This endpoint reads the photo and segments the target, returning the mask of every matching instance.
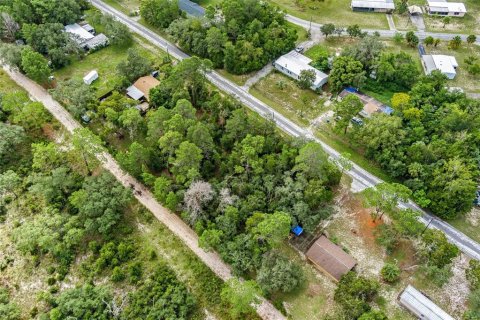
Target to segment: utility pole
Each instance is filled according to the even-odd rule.
[[[432,217],[428,223],[425,228],[422,232],[421,234],[423,235],[423,233],[427,230],[431,223],[435,218]]]
[[[312,22],[312,16],[310,17],[309,28],[307,32],[307,35],[310,40],[311,38]]]

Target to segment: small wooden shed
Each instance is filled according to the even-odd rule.
[[[325,273],[335,281],[339,281],[342,276],[354,268],[356,264],[356,260],[345,252],[344,250],[329,240],[326,236],[323,235],[316,240],[306,253],[307,258],[321,271]]]

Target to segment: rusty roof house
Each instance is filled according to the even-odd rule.
[[[323,235],[316,240],[306,253],[307,258],[321,271],[325,273],[335,281],[339,281],[342,276],[354,268],[356,264],[356,260],[328,239],[326,236]]]

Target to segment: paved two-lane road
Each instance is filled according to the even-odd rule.
[[[322,141],[314,137],[312,133],[308,130],[299,126],[276,111],[244,90],[239,86],[231,82],[216,72],[209,72],[206,76],[214,85],[225,92],[234,96],[251,109],[264,117],[273,119],[279,128],[295,137],[306,137],[314,140],[320,143],[333,160],[338,159],[341,154]],[[91,0],[92,4],[105,13],[115,16],[117,20],[125,24],[134,32],[149,40],[153,44],[168,52],[177,59],[181,60],[189,57],[188,55],[162,37],[135,21],[121,12],[107,5],[99,0]],[[458,246],[461,251],[473,258],[480,260],[480,245],[447,223],[435,218],[417,206],[413,203],[401,203],[400,207],[409,207],[417,210],[421,212],[422,216],[421,220],[430,227],[436,228],[444,232],[448,239],[453,243]],[[352,178],[354,183],[358,189],[369,188],[383,181],[357,165],[353,165],[353,168],[347,172]],[[308,29],[310,23],[306,21]]]
[[[464,42],[469,36],[465,34],[447,33],[440,33],[432,32],[418,31],[414,33],[422,40],[429,36],[436,38],[447,41],[452,39],[456,36],[460,36]],[[321,24],[312,22],[287,14],[286,16],[286,20],[307,30],[311,29],[313,30],[317,30],[323,25]],[[397,32],[404,34],[406,33],[406,31],[402,31],[379,29],[361,29],[371,34],[378,32],[381,37],[389,38],[393,38]],[[477,35],[477,39],[476,44],[480,44],[480,35]]]

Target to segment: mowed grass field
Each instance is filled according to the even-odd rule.
[[[368,13],[352,12],[350,5],[352,0],[326,0],[322,1],[310,0],[297,1],[287,0],[268,0],[272,3],[276,4],[283,9],[289,14],[306,20],[310,20],[320,23],[333,23],[339,26],[346,26],[356,24],[366,28],[388,29],[388,24],[385,13]]]
[[[87,55],[82,59],[74,61],[69,65],[54,72],[55,78],[59,81],[63,81],[71,79],[81,79],[92,70],[96,70],[100,77],[92,83],[92,87],[97,89],[97,96],[102,96],[115,88],[116,84],[121,80],[117,73],[116,68],[119,63],[127,59],[128,53],[128,49],[132,48],[140,52],[140,54],[149,58],[155,63],[160,62],[165,54],[155,47],[143,43],[141,39],[136,38],[134,43],[130,46],[126,47],[109,46]]]

